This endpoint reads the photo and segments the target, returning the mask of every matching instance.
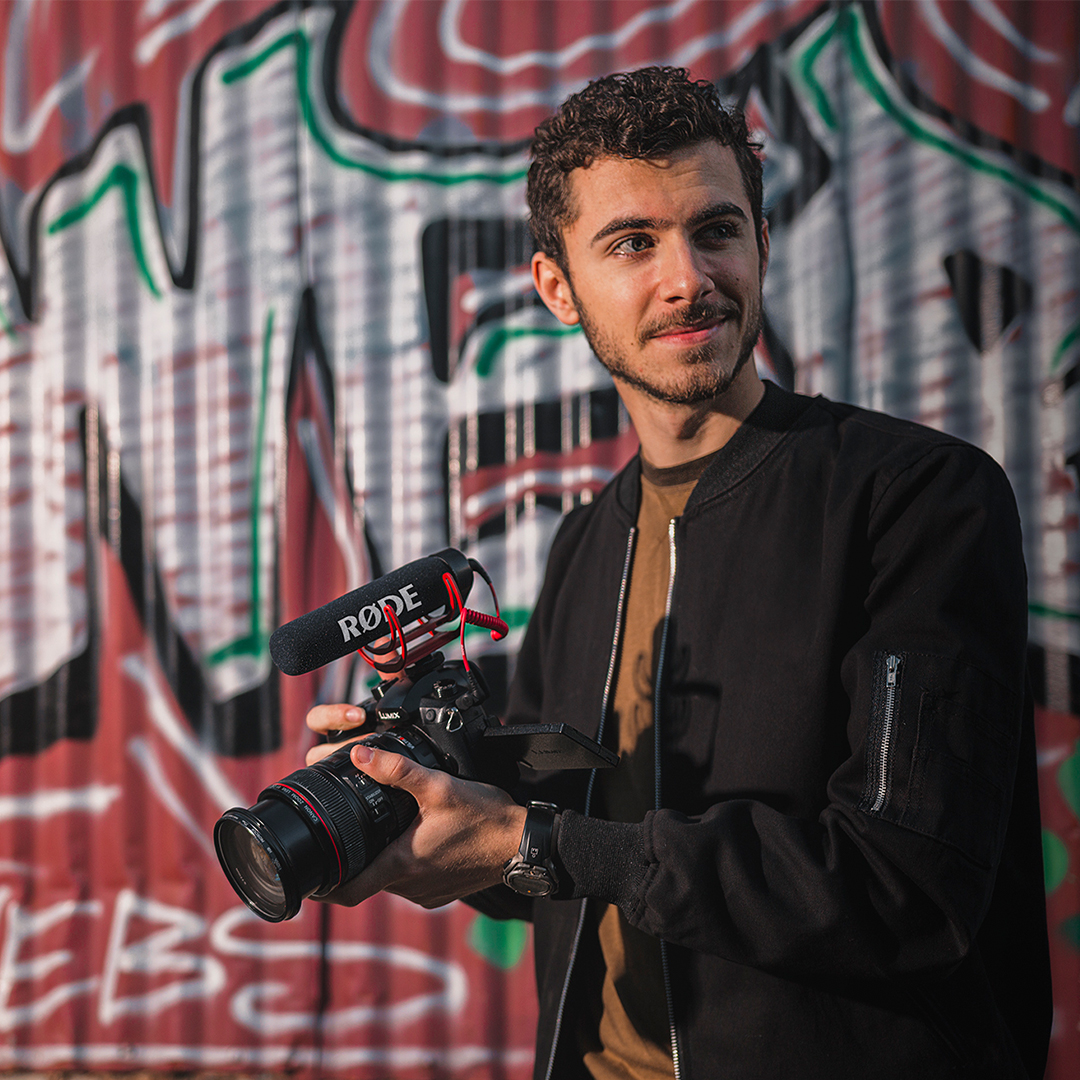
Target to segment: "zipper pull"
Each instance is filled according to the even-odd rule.
[[[887,678],[886,683],[887,687],[893,688],[897,685],[898,671],[901,662],[901,658],[895,655],[890,655],[887,659]]]

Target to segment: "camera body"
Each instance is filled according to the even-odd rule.
[[[482,707],[488,696],[488,690],[478,667],[467,672],[462,661],[445,661],[441,653],[436,653],[407,669],[405,678],[382,683],[375,688],[372,700],[363,704],[377,741],[370,744],[386,749],[394,748],[383,744],[402,739],[433,757],[436,767],[462,779],[494,784],[508,790],[518,778],[516,763],[495,747],[497,741],[487,737],[489,732],[501,731],[501,722]],[[358,733],[353,731],[342,734],[351,738]]]
[[[267,921],[276,922],[295,917],[304,898],[323,896],[355,877],[412,822],[419,808],[409,793],[378,784],[352,765],[350,756],[352,740],[405,756],[428,768],[440,769],[462,779],[492,784],[509,791],[519,778],[519,766],[538,769],[610,767],[617,763],[617,756],[566,724],[504,726],[481,707],[489,694],[478,669],[433,653],[405,669],[400,677],[380,683],[367,703],[365,726],[335,735],[350,742],[314,765],[298,770],[263,790],[251,809],[229,809],[215,825],[214,840],[220,863],[235,891],[251,910]]]

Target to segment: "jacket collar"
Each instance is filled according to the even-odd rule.
[[[811,404],[813,400],[785,390],[766,380],[764,384],[765,392],[760,402],[731,438],[720,450],[700,478],[687,503],[687,511],[699,503],[729,490],[745,478],[774,450]],[[631,523],[636,522],[640,496],[641,461],[639,453],[628,464],[616,479],[615,501]]]

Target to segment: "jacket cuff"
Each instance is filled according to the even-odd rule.
[[[640,897],[648,867],[645,852],[643,824],[612,822],[586,816],[566,809],[560,816],[555,856],[556,872],[559,878],[559,889],[555,899],[572,899],[594,897],[630,910]]]

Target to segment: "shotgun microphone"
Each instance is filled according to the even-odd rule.
[[[473,583],[473,569],[468,558],[457,549],[449,548],[435,554],[409,563],[278,628],[271,636],[269,646],[273,662],[287,675],[301,675],[348,655],[379,640],[404,635],[407,640],[458,617]],[[393,619],[387,617],[388,608],[393,612]]]
[[[463,648],[466,623],[488,629],[496,641],[508,634],[491,580],[480,563],[451,548],[407,565],[277,629],[269,644],[274,661],[284,673],[298,676],[364,647],[364,658],[386,677],[372,691],[372,699],[363,703],[366,723],[348,733],[362,742],[454,776],[513,789],[520,764],[533,769],[594,768],[615,766],[618,756],[566,724],[504,725],[482,707],[489,694],[479,666],[470,667]],[[353,765],[347,745],[263,790],[254,806],[229,809],[214,826],[214,843],[222,868],[239,897],[260,917],[273,923],[294,917],[307,896],[323,897],[360,873],[385,847],[404,832],[419,810],[415,799],[403,789],[377,783]],[[497,613],[491,616],[464,606],[476,572],[488,584]],[[463,659],[446,662],[438,649],[460,634]]]

